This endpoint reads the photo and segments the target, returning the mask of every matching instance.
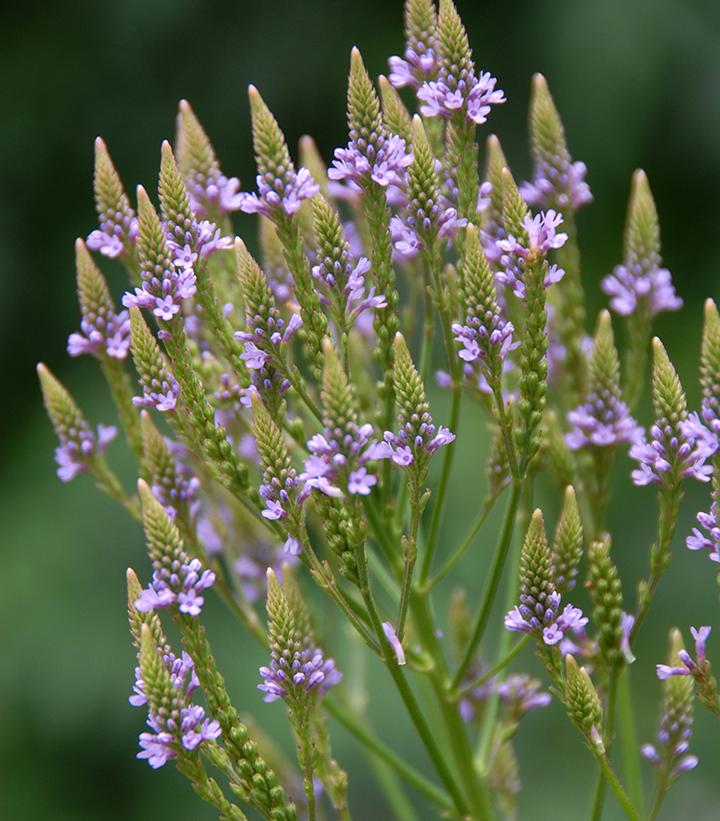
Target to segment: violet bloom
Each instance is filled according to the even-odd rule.
[[[632,471],[632,479],[635,484],[641,486],[653,483],[661,484],[666,474],[673,472],[683,478],[691,477],[703,482],[709,481],[713,468],[705,462],[713,452],[711,443],[691,425],[680,424],[680,432],[675,431],[673,426],[667,419],[659,419],[650,429],[650,440],[645,439],[635,442],[630,450],[630,457],[638,462],[638,468]]]
[[[166,439],[166,444],[173,458],[162,474],[152,476],[151,492],[164,508],[169,518],[175,520],[179,512],[183,512],[193,521],[199,510],[199,503],[198,495],[200,488],[200,479],[192,473],[184,458],[187,453],[187,449],[179,443]]]
[[[259,671],[263,681],[257,688],[265,693],[264,702],[273,702],[279,699],[294,701],[305,698],[308,694],[323,695],[333,686],[340,682],[342,675],[336,668],[334,660],[326,657],[308,636],[302,636],[300,644],[292,653],[288,650],[282,651],[275,643],[271,647],[271,659],[270,666],[259,667]]]
[[[458,352],[458,356],[466,365],[470,365],[472,373],[477,369],[485,378],[487,383],[487,376],[499,377],[510,352],[519,346],[519,341],[513,341],[513,324],[503,319],[499,306],[495,304],[482,313],[477,309],[483,306],[468,306],[465,324],[453,323],[452,330],[455,340],[462,346]]]
[[[186,554],[178,558],[164,558],[153,561],[154,571],[150,585],[144,589],[135,603],[136,609],[141,612],[177,606],[180,612],[193,616],[198,616],[204,603],[201,593],[212,586],[215,580],[215,573],[209,569],[203,570],[199,559],[190,559]]]
[[[467,225],[467,219],[458,216],[456,208],[452,207],[441,196],[438,202],[429,201],[421,202],[417,197],[405,205],[401,215],[392,216],[390,227],[394,248],[394,254],[397,261],[404,262],[411,260],[426,246],[430,234],[435,233],[442,238],[453,238],[459,229]]]
[[[134,246],[139,230],[138,221],[130,206],[126,196],[122,191],[105,191],[103,197],[98,199],[99,217],[100,222],[99,229],[93,230],[88,236],[86,240],[87,247],[109,258],[125,257],[134,252]]]
[[[594,199],[585,178],[587,171],[586,165],[582,162],[572,162],[566,149],[554,155],[546,157],[535,163],[532,181],[521,183],[520,192],[523,198],[529,205],[545,209],[554,208],[563,212],[573,212]]]
[[[347,148],[335,148],[333,165],[328,171],[329,180],[342,181],[362,188],[372,182],[384,188],[394,187],[398,188],[402,186],[406,169],[413,162],[413,155],[407,152],[405,140],[397,135],[387,135],[381,130],[365,136],[358,133],[355,129],[351,129],[349,142]]]
[[[706,642],[712,628],[708,626],[703,626],[699,628],[691,627],[690,630],[695,642],[695,659],[683,648],[677,653],[682,666],[674,666],[663,664],[655,665],[658,679],[665,680],[672,676],[685,676],[700,677],[704,674],[706,666]]]
[[[670,271],[662,267],[659,253],[655,250],[640,258],[634,250],[629,250],[623,263],[616,266],[611,274],[603,279],[601,285],[603,291],[609,296],[612,309],[621,316],[628,316],[640,311],[645,312],[650,318],[662,312],[678,310],[683,304],[682,299],[675,292]]]
[[[180,391],[179,383],[166,368],[152,373],[140,374],[140,379],[143,390],[142,396],[134,396],[132,400],[133,404],[140,407],[153,408],[162,413],[172,412],[176,410]]]
[[[709,558],[716,563],[720,563],[720,517],[718,507],[718,502],[713,502],[708,512],[699,512],[696,517],[700,528],[693,528],[692,534],[686,538],[686,547],[691,550],[699,550],[707,548],[710,550]]]
[[[437,46],[435,34],[435,22],[434,15],[424,25],[416,18],[411,16],[406,22],[406,45],[402,57],[392,55],[388,60],[390,71],[388,78],[391,84],[396,88],[410,87],[416,89],[423,83],[433,78],[437,67]]]
[[[503,269],[496,274],[497,281],[511,288],[516,297],[525,299],[525,284],[524,280],[529,259],[537,261],[539,257],[544,257],[549,250],[561,248],[567,241],[567,234],[556,230],[562,222],[562,215],[551,209],[532,217],[528,214],[524,218],[522,224],[526,234],[525,238],[516,238],[511,234],[505,239],[497,240],[497,247],[503,252],[500,261]],[[558,282],[564,277],[564,271],[554,264],[548,266],[544,281],[546,287]]]
[[[128,311],[124,310],[117,314],[109,310],[103,305],[99,305],[96,312],[89,312],[84,314],[81,321],[81,332],[70,334],[67,345],[69,355],[75,357],[85,354],[89,354],[101,359],[105,356],[121,360],[126,358],[130,344],[130,323]]]
[[[620,398],[619,394],[608,389],[589,392],[585,402],[569,412],[567,418],[573,428],[565,437],[570,449],[575,450],[586,447],[593,448],[615,447],[623,442],[635,443],[643,436],[643,430],[634,420],[625,402]]]
[[[663,700],[655,744],[644,744],[641,748],[641,755],[657,768],[667,784],[671,784],[679,775],[696,767],[698,763],[698,757],[688,753],[690,739],[692,734],[694,691],[694,685],[692,681],[682,678],[671,678],[663,683]]]
[[[541,692],[541,682],[525,674],[511,674],[496,688],[502,702],[505,706],[513,720],[517,721],[524,715],[532,710],[545,708],[550,704],[552,699],[550,693]]]
[[[96,458],[104,453],[108,445],[117,435],[117,429],[113,426],[98,425],[97,433],[93,433],[87,424],[82,420],[73,427],[65,429],[56,429],[60,442],[59,446],[55,450],[55,460],[57,464],[57,476],[64,482],[69,482],[80,473],[90,471]]]
[[[152,731],[143,733],[139,736],[140,750],[136,758],[146,759],[152,768],[157,769],[176,757],[183,751],[191,752],[199,747],[202,742],[216,739],[222,734],[218,721],[206,718],[204,707],[191,702],[193,692],[199,685],[192,659],[185,651],[179,659],[170,652],[165,652],[162,659],[168,669],[173,690],[166,695],[162,709],[155,712],[150,708],[147,723]],[[145,687],[140,670],[136,667],[136,679],[133,696],[129,699],[132,706],[145,706],[148,702],[145,693]]]
[[[509,611],[504,620],[505,628],[512,632],[522,632],[538,635],[547,646],[554,646],[562,640],[566,631],[575,631],[588,623],[588,618],[584,617],[581,610],[569,604],[560,612],[561,596],[556,590],[547,595],[543,593],[536,597],[530,590],[520,592],[520,604]]]
[[[349,242],[343,241],[311,267],[312,275],[319,287],[319,298],[324,305],[334,305],[337,312],[349,326],[353,325],[361,313],[369,309],[376,310],[387,306],[384,295],[376,295],[372,286],[366,294],[365,275],[369,272],[371,265],[368,259],[362,256],[356,261],[351,257]]]
[[[242,196],[239,192],[240,180],[236,177],[225,177],[217,166],[212,166],[203,171],[198,169],[190,171],[186,177],[187,192],[191,207],[194,213],[199,216],[204,216],[211,212],[224,215],[241,209]]]
[[[288,168],[278,168],[275,173],[270,171],[263,175],[259,173],[256,178],[258,193],[240,193],[240,208],[243,212],[261,214],[272,219],[283,213],[288,216],[297,213],[303,201],[316,195],[320,189],[307,168],[301,167],[297,173],[291,164]]]
[[[315,434],[306,445],[311,455],[304,463],[304,472],[298,477],[306,483],[306,489],[315,489],[329,496],[339,498],[346,494],[368,496],[378,480],[374,474],[369,472],[366,466],[369,462],[387,457],[383,444],[373,438],[373,426],[368,423],[361,425],[352,420],[348,420],[343,428],[330,429],[326,426],[321,433]]]
[[[170,246],[166,244],[158,253],[158,260],[141,260],[141,269],[142,286],[134,289],[134,293],[126,292],[121,301],[126,308],[138,307],[151,309],[157,318],[169,322],[180,312],[183,300],[188,299],[196,294],[196,275],[188,256],[183,249],[174,248],[175,262]]]
[[[437,81],[424,82],[417,92],[418,99],[423,103],[420,107],[420,112],[425,116],[450,118],[462,111],[466,120],[479,126],[486,122],[492,106],[506,102],[504,92],[496,87],[497,80],[488,72],[480,72],[479,78],[475,73],[471,63],[459,69],[456,76],[445,64],[441,62]]]
[[[402,666],[406,664],[406,659],[404,649],[400,640],[391,622],[386,621],[382,623],[383,632],[395,656],[398,665]]]

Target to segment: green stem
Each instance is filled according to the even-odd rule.
[[[608,686],[608,695],[605,713],[605,755],[609,757],[613,739],[614,723],[617,697],[618,675],[618,670],[613,670],[610,675]],[[600,821],[602,814],[604,802],[606,780],[601,769],[598,775],[598,779],[596,785],[591,816],[592,821]]]
[[[521,487],[520,483],[514,483],[506,511],[505,518],[493,560],[490,578],[474,626],[471,636],[459,667],[453,679],[452,688],[457,689],[465,677],[471,665],[473,656],[478,646],[488,622],[512,540]]]
[[[456,447],[454,442],[446,446],[431,519],[420,575],[421,582],[425,581],[430,575],[435,551],[437,547],[438,539],[453,460]],[[453,378],[449,429],[457,435],[461,403],[460,384]]]
[[[468,534],[460,545],[450,557],[442,568],[425,583],[425,589],[430,590],[439,582],[451,571],[473,543],[489,514],[499,494],[497,494],[487,499]]]
[[[659,781],[657,789],[651,810],[648,816],[648,821],[653,821],[657,818],[665,798],[667,791],[667,784],[664,778]]]
[[[404,539],[404,565],[400,596],[399,611],[397,625],[397,634],[400,641],[403,639],[406,619],[408,610],[414,569],[417,557],[417,535],[421,514],[421,492],[418,487],[414,487],[411,494],[412,502],[412,514],[409,539]]]
[[[369,731],[366,724],[358,722],[349,710],[339,702],[331,698],[326,698],[324,705],[328,712],[337,720],[362,744],[379,759],[387,764],[404,779],[427,798],[444,809],[453,809],[453,804],[447,794],[434,785],[421,773],[407,763],[393,750]]]
[[[640,821],[641,817],[629,798],[611,766],[606,756],[602,753],[593,748],[593,752],[607,782],[627,816],[632,821]]]
[[[633,803],[637,806],[641,816],[644,816],[644,801],[640,763],[640,756],[631,695],[630,676],[630,669],[626,666],[620,676],[618,690],[618,701],[619,737],[625,773],[628,785],[628,790]]]
[[[142,463],[143,457],[142,435],[140,425],[138,410],[132,402],[132,383],[122,361],[106,356],[101,362],[101,368],[118,411],[119,419],[126,436],[128,442],[140,463]]]

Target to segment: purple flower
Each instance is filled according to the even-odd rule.
[[[140,751],[136,758],[146,759],[153,770],[161,767],[169,760],[175,759],[182,750],[193,751],[204,741],[217,739],[222,734],[218,721],[206,718],[205,710],[200,706],[191,702],[192,693],[199,685],[192,659],[185,651],[179,659],[169,650],[163,653],[163,661],[168,669],[172,689],[165,697],[162,708],[156,712],[149,708],[147,723],[152,731],[143,733],[139,736]],[[136,667],[136,681],[134,687],[134,694],[129,700],[133,706],[145,706],[148,702],[140,669]]]
[[[242,193],[238,195],[240,208],[243,212],[261,214],[272,219],[283,213],[289,216],[297,213],[303,201],[316,195],[320,189],[307,168],[301,167],[297,173],[291,164],[286,168],[280,167],[275,174],[269,171],[264,175],[258,174],[256,178],[258,193]]]
[[[271,647],[271,659],[270,666],[259,667],[259,671],[263,681],[257,688],[265,693],[264,702],[273,702],[281,698],[290,701],[300,699],[309,693],[323,695],[333,686],[340,682],[342,675],[336,668],[333,659],[324,657],[323,651],[305,637],[305,645],[296,649],[291,653],[282,651],[276,646]]]
[[[218,167],[214,166],[204,172],[197,170],[190,172],[186,178],[187,191],[192,211],[200,217],[212,212],[223,215],[236,211],[241,208],[242,196],[238,191],[241,181],[236,177],[229,178],[223,175]]]
[[[156,373],[141,374],[140,379],[143,390],[142,396],[133,396],[132,403],[140,407],[153,408],[163,413],[176,411],[177,402],[180,392],[179,384],[169,370],[165,369]]]
[[[90,354],[98,358],[106,356],[122,360],[127,356],[130,344],[130,328],[129,313],[125,310],[118,314],[108,311],[102,304],[95,313],[85,313],[81,321],[81,332],[69,334],[67,349],[70,356],[76,357],[83,354]]]
[[[311,456],[304,462],[304,471],[299,477],[309,488],[313,488],[329,496],[340,497],[346,492],[352,495],[368,495],[377,481],[377,477],[367,471],[366,465],[371,461],[386,458],[385,451],[373,436],[373,426],[368,423],[359,426],[354,420],[349,420],[345,425],[344,429],[338,428],[331,430],[326,427],[321,434],[314,435],[306,444]]]
[[[609,296],[612,309],[621,316],[629,316],[642,308],[651,318],[662,312],[678,310],[684,304],[675,292],[670,271],[662,267],[660,256],[657,251],[648,252],[646,256],[640,258],[635,250],[629,249],[623,263],[616,266],[611,274],[603,279],[601,285],[603,291]]]
[[[135,603],[136,609],[142,612],[173,606],[177,606],[180,612],[195,616],[199,615],[204,602],[201,592],[211,587],[215,580],[215,573],[210,570],[202,570],[202,565],[199,559],[190,559],[186,556],[181,559],[156,560],[151,584],[142,593]]]
[[[702,530],[698,528],[693,528],[692,535],[688,536],[686,542],[687,548],[691,550],[700,550],[708,547],[711,551],[709,556],[712,561],[720,564],[720,520],[718,510],[718,502],[713,501],[709,512],[699,512],[696,518]]]
[[[569,604],[560,612],[561,595],[555,591],[546,596],[542,592],[538,597],[528,591],[521,591],[520,604],[509,611],[504,620],[505,628],[512,632],[521,632],[537,634],[547,646],[554,646],[562,640],[566,631],[575,632],[589,621],[584,617],[581,610]]]
[[[406,46],[402,57],[392,56],[388,59],[390,70],[388,78],[391,84],[396,88],[410,87],[416,89],[424,82],[433,78],[437,68],[437,49],[434,14],[430,19],[421,21],[411,14],[406,20]]]
[[[116,212],[105,211],[101,216],[100,228],[92,231],[85,241],[89,249],[97,251],[104,256],[111,258],[126,256],[131,252],[138,234],[138,222],[131,209],[127,205],[122,211]]]
[[[503,252],[500,261],[504,269],[496,274],[497,281],[511,288],[516,296],[521,299],[525,299],[525,285],[524,280],[528,259],[536,259],[547,254],[549,250],[562,247],[567,242],[567,234],[563,232],[558,233],[556,229],[562,222],[562,215],[551,209],[532,217],[528,214],[524,218],[522,224],[526,234],[526,238],[516,238],[511,234],[505,239],[498,240],[496,246]],[[544,280],[545,287],[558,282],[563,278],[565,272],[556,265],[549,265]]]
[[[403,647],[391,622],[387,621],[382,623],[382,628],[385,636],[396,658],[398,665],[402,666],[406,664],[405,653]]]
[[[514,720],[518,720],[526,713],[536,709],[541,709],[549,705],[552,699],[550,693],[541,692],[541,683],[526,674],[513,674],[508,676],[506,680],[497,686],[497,691],[502,702],[507,708]]]
[[[55,460],[57,464],[57,476],[64,482],[69,482],[80,473],[90,471],[94,460],[105,452],[108,445],[116,436],[118,430],[113,426],[99,425],[95,435],[91,430],[88,425],[84,423],[75,427],[57,431],[60,443],[55,452]]]
[[[705,674],[706,662],[706,642],[712,628],[708,626],[703,626],[699,628],[691,627],[690,630],[695,642],[695,660],[684,648],[677,653],[683,666],[674,666],[663,664],[656,665],[656,671],[659,679],[664,680],[672,676],[686,676],[701,677]]]
[[[428,118],[438,116],[449,118],[464,110],[466,119],[478,125],[485,123],[492,106],[506,102],[503,90],[495,88],[497,81],[489,72],[481,72],[477,78],[472,67],[461,69],[458,77],[454,76],[445,65],[441,64],[438,81],[424,82],[417,92],[418,99],[424,104],[420,106],[421,113]]]
[[[325,256],[312,267],[312,276],[318,284],[320,301],[326,305],[334,305],[339,315],[351,326],[366,309],[384,308],[387,304],[384,296],[375,294],[374,288],[370,288],[366,295],[365,282],[365,275],[369,272],[371,265],[368,259],[362,256],[356,261],[352,259],[349,244],[344,240],[339,246],[332,249],[332,253]]]
[[[399,136],[373,132],[366,140],[351,130],[351,138],[346,148],[335,148],[333,165],[328,171],[328,177],[334,181],[344,181],[355,184],[361,187],[371,181],[384,188],[391,186],[402,187],[406,168],[413,162],[413,155],[407,152],[405,140]]]
[[[585,402],[568,413],[568,422],[574,427],[566,437],[567,444],[573,451],[584,447],[597,448],[614,447],[623,442],[635,443],[643,436],[643,430],[632,417],[626,404],[613,391],[608,389],[589,393]]]
[[[529,205],[541,208],[554,208],[564,212],[568,211],[573,212],[582,206],[591,202],[593,198],[589,187],[585,179],[587,168],[583,162],[572,162],[566,150],[535,163],[533,181],[524,183],[520,186],[520,192],[523,198]]]
[[[643,439],[634,443],[630,450],[630,457],[638,462],[639,467],[632,471],[633,482],[639,486],[655,483],[661,484],[666,474],[673,472],[684,478],[691,477],[703,482],[709,481],[713,468],[705,463],[712,452],[706,438],[691,424],[681,423],[679,433],[668,420],[660,419],[650,429],[651,440]]]
[[[134,293],[126,292],[121,301],[126,308],[138,307],[151,309],[159,319],[170,322],[180,311],[182,301],[191,297],[196,293],[196,278],[193,268],[175,265],[170,256],[170,251],[168,247],[163,267],[144,268],[141,272],[142,284],[141,288],[135,288]]]

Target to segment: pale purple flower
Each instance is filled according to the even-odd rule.
[[[638,441],[643,435],[643,429],[634,421],[626,404],[619,396],[608,389],[592,391],[587,396],[586,401],[567,414],[568,422],[574,427],[566,436],[567,445],[573,450],[584,448],[601,448],[614,447],[624,442],[632,444]]]
[[[258,193],[242,193],[238,195],[240,208],[243,212],[261,214],[275,220],[282,214],[289,216],[297,213],[303,201],[316,195],[320,189],[307,168],[301,167],[297,172],[290,163],[287,168],[278,168],[275,173],[269,171],[264,174],[258,174],[256,180]]]
[[[138,307],[151,309],[160,320],[171,321],[180,311],[183,300],[188,299],[196,294],[196,278],[194,270],[189,267],[177,266],[171,261],[169,248],[162,271],[155,266],[141,270],[142,286],[134,289],[134,293],[126,292],[121,301],[126,308]]]
[[[129,255],[134,249],[134,245],[138,234],[138,222],[129,206],[121,212],[112,212],[108,211],[101,215],[100,228],[92,231],[88,236],[86,240],[87,247],[109,258],[116,258]]]
[[[260,667],[259,671],[263,681],[257,688],[265,693],[264,702],[272,702],[282,699],[292,702],[303,699],[309,694],[323,695],[333,686],[340,682],[342,675],[337,669],[333,659],[325,657],[322,650],[316,646],[309,637],[305,636],[300,639],[304,645],[294,650],[291,655],[288,650],[283,650],[274,643],[271,647],[271,661],[269,666]]]
[[[352,258],[349,243],[343,239],[339,245],[332,249],[332,253],[320,258],[310,271],[318,286],[319,299],[323,304],[334,306],[336,311],[348,325],[352,326],[361,313],[369,309],[373,310],[386,307],[387,303],[383,295],[376,295],[373,287],[366,294],[365,277],[371,267],[369,260],[363,256],[356,260]]]
[[[615,312],[622,316],[628,316],[643,309],[651,318],[662,312],[678,310],[684,304],[675,292],[670,271],[662,267],[659,253],[654,251],[639,259],[636,250],[629,250],[623,263],[616,266],[611,274],[602,279],[601,288],[610,298],[610,305]]]
[[[688,426],[681,423],[679,432],[671,423],[664,419],[659,419],[650,429],[650,441],[644,438],[634,443],[630,450],[630,457],[638,462],[638,468],[632,471],[633,482],[639,486],[655,483],[661,484],[667,474],[673,472],[683,478],[691,477],[703,482],[709,481],[713,468],[705,462],[711,454],[707,439],[698,433],[692,425]]]
[[[663,664],[656,665],[656,672],[659,679],[664,680],[672,676],[686,676],[701,677],[705,674],[706,662],[706,642],[712,628],[708,626],[702,626],[699,628],[691,627],[690,630],[695,642],[695,659],[684,649],[680,650],[678,654],[682,666],[674,666]]]
[[[524,218],[522,224],[527,237],[517,238],[510,233],[507,238],[498,240],[496,245],[503,252],[500,261],[503,269],[496,274],[497,281],[511,288],[516,296],[521,299],[525,299],[525,277],[528,258],[536,259],[546,255],[550,250],[562,247],[567,242],[567,234],[556,230],[562,222],[562,215],[551,209],[532,217],[528,214]],[[543,283],[547,287],[560,281],[564,275],[564,271],[554,264],[548,266]]]
[[[710,550],[709,558],[716,563],[720,563],[720,520],[718,506],[718,502],[713,501],[708,512],[699,512],[696,517],[700,528],[693,528],[692,534],[686,538],[686,547],[691,550],[699,550],[707,548]]]
[[[69,334],[67,349],[70,356],[76,357],[83,354],[89,354],[101,359],[105,356],[121,360],[126,358],[130,344],[130,324],[128,311],[124,310],[117,314],[109,310],[103,305],[99,305],[97,311],[84,313],[81,322],[81,332]]]
[[[212,586],[215,580],[215,573],[209,569],[203,570],[199,559],[190,559],[186,556],[184,561],[177,560],[169,561],[156,561],[151,583],[141,594],[134,606],[141,612],[147,612],[151,610],[177,606],[180,612],[193,616],[198,616],[205,601],[200,593]]]
[[[385,636],[396,658],[398,665],[402,666],[406,664],[405,652],[401,642],[391,622],[387,621],[382,623],[382,628]]]
[[[433,26],[422,31],[414,21],[407,27],[406,45],[402,57],[392,56],[388,59],[390,70],[388,78],[391,84],[396,88],[410,87],[416,89],[424,82],[433,78],[437,69],[437,51],[436,34]]]
[[[167,369],[149,374],[141,374],[140,379],[143,390],[142,396],[133,396],[132,401],[137,407],[153,408],[162,413],[172,412],[176,410],[180,391],[179,383]]]
[[[594,200],[585,178],[588,169],[583,162],[572,162],[568,153],[565,150],[559,153],[545,158],[535,164],[533,171],[533,181],[521,183],[520,192],[523,198],[529,205],[541,208],[554,208],[563,212],[573,212]]]
[[[90,471],[96,458],[103,455],[108,445],[117,435],[117,429],[113,426],[98,425],[97,433],[93,433],[89,426],[83,422],[75,427],[64,430],[58,430],[59,444],[55,451],[55,459],[57,466],[57,476],[64,482],[69,482],[80,473]]]
[[[505,617],[504,624],[509,631],[534,634],[540,637],[547,646],[554,646],[560,642],[567,631],[575,632],[589,622],[580,609],[568,604],[560,611],[561,595],[555,591],[547,595],[541,593],[539,598],[528,592],[521,591],[520,604],[509,611]]]
[[[338,428],[331,430],[326,427],[321,434],[316,434],[308,441],[307,446],[310,456],[304,463],[304,471],[299,477],[309,488],[313,488],[329,496],[339,498],[346,492],[352,495],[368,495],[378,478],[367,470],[366,466],[369,462],[386,457],[380,442],[373,438],[373,426],[368,423],[361,425],[350,419],[345,425],[344,429]]]
[[[240,181],[237,177],[225,177],[216,165],[203,172],[199,170],[191,171],[186,177],[187,192],[192,210],[197,216],[201,217],[210,213],[225,215],[240,209],[243,196],[239,193]]]
[[[501,700],[515,721],[528,712],[546,707],[550,704],[552,699],[550,693],[542,692],[540,682],[526,674],[512,674],[496,687]]]
[[[372,132],[366,139],[351,131],[348,147],[335,149],[332,167],[328,171],[329,180],[353,183],[361,188],[371,182],[385,188],[402,186],[406,169],[413,162],[413,155],[407,152],[405,140],[398,136]]]
[[[462,68],[459,77],[455,77],[445,65],[441,64],[438,81],[425,82],[417,91],[417,97],[423,103],[420,107],[421,113],[428,118],[438,116],[449,118],[464,110],[466,120],[479,125],[485,123],[493,105],[504,103],[506,99],[503,91],[496,88],[497,80],[488,72],[483,72],[477,77],[472,68]]]
[[[192,694],[199,685],[192,659],[185,651],[179,659],[171,652],[163,647],[163,661],[168,669],[172,689],[166,696],[162,709],[155,714],[150,708],[146,722],[152,731],[139,734],[140,751],[136,758],[146,759],[153,770],[161,767],[169,760],[175,759],[182,750],[192,752],[204,741],[214,740],[221,735],[220,722],[206,718],[204,707],[191,702]],[[134,707],[148,704],[140,668],[136,668],[136,681],[134,687],[134,694],[129,700]]]

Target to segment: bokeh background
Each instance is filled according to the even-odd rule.
[[[91,185],[93,137],[103,135],[130,191],[140,181],[153,188],[162,138],[172,137],[177,100],[188,97],[212,137],[226,172],[253,180],[246,85],[256,83],[294,145],[302,133],[313,133],[326,156],[345,141],[344,96],[349,50],[357,43],[374,75],[386,70],[386,57],[402,51],[401,0],[324,0],[249,2],[210,0],[78,0],[74,3],[30,2],[2,6],[0,61],[0,245],[2,372],[0,484],[1,583],[0,604],[0,817],[10,820],[212,819],[171,766],[155,774],[134,758],[142,717],[127,704],[132,664],[124,613],[124,569],[129,563],[148,573],[139,530],[112,503],[96,494],[85,476],[65,487],[54,477],[52,432],[42,410],[33,367],[42,358],[67,382],[94,422],[112,413],[92,360],[70,361],[64,354],[66,336],[78,323],[73,283],[73,239],[95,227]],[[596,202],[579,216],[587,288],[595,310],[604,304],[597,282],[618,260],[629,176],[637,165],[647,170],[660,209],[665,260],[687,305],[680,313],[662,318],[656,326],[685,379],[691,403],[697,403],[697,359],[702,298],[717,295],[720,156],[720,6],[713,0],[519,0],[511,4],[459,0],[478,64],[495,72],[510,101],[492,114],[491,128],[499,134],[518,178],[527,175],[526,119],[530,74],[545,73],[564,119],[573,156],[586,162]],[[648,741],[654,733],[658,685],[653,673],[671,624],[716,623],[717,594],[713,570],[706,557],[688,553],[681,544],[695,510],[706,504],[705,490],[689,488],[671,570],[663,581],[638,648],[639,661],[633,670],[639,736]],[[575,819],[586,815],[594,776],[590,762],[556,704],[528,718],[518,743],[524,789],[519,819]],[[213,600],[208,608],[210,634],[238,705],[259,715],[269,733],[289,744],[280,705],[264,706],[255,687],[260,655]],[[624,466],[618,474],[611,519],[627,596],[644,568],[655,523],[654,493],[631,487]],[[665,817],[718,818],[720,795],[715,766],[720,739],[712,716],[699,710],[693,745],[701,766],[681,779],[666,802]],[[448,550],[461,535],[477,504],[476,476],[485,446],[468,411],[444,540]],[[372,716],[383,735],[423,769],[428,765],[381,672],[370,665]],[[351,739],[337,730],[335,752],[350,771],[354,818],[390,818],[369,768]],[[489,544],[479,544],[464,568],[472,599],[481,589]],[[132,479],[130,463],[119,445],[110,454],[127,481]],[[336,635],[332,647],[341,660],[348,653],[344,636]],[[709,652],[720,659],[720,639],[712,637]],[[620,817],[611,797],[606,818]],[[645,767],[648,790],[654,775]]]

